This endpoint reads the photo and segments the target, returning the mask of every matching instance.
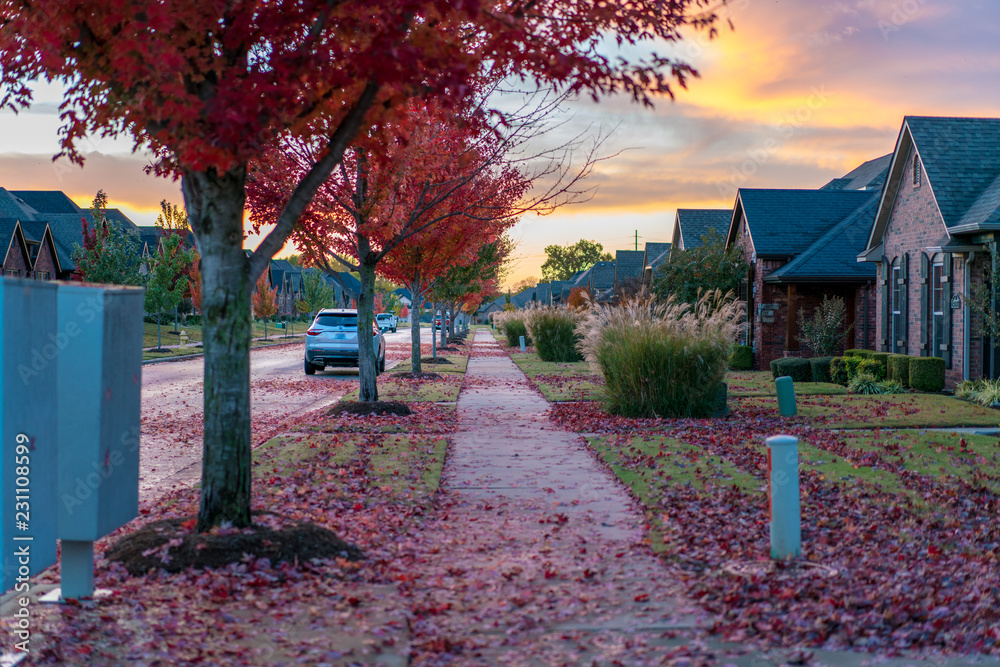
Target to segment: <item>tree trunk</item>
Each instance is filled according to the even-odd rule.
[[[157,324],[158,342],[157,346],[158,352],[162,347],[162,342],[161,325],[160,323],[161,317],[157,316]]]
[[[418,373],[422,372],[421,351],[420,316],[421,310],[422,296],[419,292],[416,284],[410,284],[411,300],[410,316],[411,322],[411,372]]]
[[[440,305],[441,312],[440,345],[442,347],[447,347],[448,326],[447,322],[449,318],[447,314],[447,306],[443,301]]]
[[[358,308],[359,381],[360,387],[359,400],[363,402],[373,402],[378,400],[377,379],[377,364],[373,342],[373,335],[375,276],[375,264],[370,260],[372,253],[363,251],[364,258],[359,261],[360,267],[360,290]]]
[[[201,495],[197,529],[205,531],[224,522],[240,527],[250,526],[251,481],[250,374],[250,296],[253,283],[250,278],[248,257],[242,247],[245,167],[241,166],[222,176],[214,171],[185,173],[182,183],[185,202],[196,237],[201,258],[204,370],[204,435]]]

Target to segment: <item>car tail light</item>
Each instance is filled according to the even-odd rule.
[[[322,332],[319,330],[310,329],[306,331],[307,335],[313,336],[320,335]]]

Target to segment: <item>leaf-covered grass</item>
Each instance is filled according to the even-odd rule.
[[[309,433],[315,432],[328,433],[366,433],[370,434],[407,433],[437,434],[450,432],[454,426],[456,414],[455,404],[441,404],[430,402],[415,402],[408,405],[413,412],[410,416],[338,415],[327,415],[318,419],[315,423],[293,427],[291,431]]]
[[[945,484],[963,483],[988,489],[1000,495],[1000,441],[996,435],[980,435],[938,431],[881,431],[877,433],[863,432],[843,434],[849,445],[865,450],[877,452],[908,471],[938,479]]]
[[[466,373],[468,361],[468,356],[464,355],[439,355],[452,363],[450,364],[436,364],[422,363],[422,372],[427,373]],[[410,372],[412,367],[410,361],[402,361],[391,369],[390,373]]]
[[[162,345],[166,346],[181,345],[179,331],[187,332],[189,344],[203,341],[202,329],[201,325],[178,323],[178,333],[173,333],[174,325],[172,318],[170,322],[165,322],[161,325]],[[157,327],[155,323],[144,322],[143,339],[143,348],[156,347],[158,343]],[[267,323],[267,335],[269,340],[274,339],[278,342],[287,341],[291,338],[285,336],[286,330],[276,327],[275,323]],[[255,320],[252,324],[251,334],[252,338],[262,338],[264,334],[264,324]],[[304,322],[294,322],[291,331],[301,336],[308,329],[308,324]]]
[[[602,379],[598,376],[547,375],[535,375],[531,380],[548,402],[585,401],[601,401],[606,398],[605,389]]]
[[[758,396],[777,395],[773,377],[771,371],[729,371],[726,376],[725,380],[728,386],[728,392],[730,396]],[[794,385],[796,395],[840,395],[848,393],[846,387],[833,383],[801,382]]]
[[[744,491],[752,491],[760,488],[762,481],[743,471],[726,459],[712,454],[700,447],[664,437],[633,438],[629,439],[611,438],[588,438],[589,445],[646,508],[651,525],[651,545],[655,552],[664,549],[662,516],[655,510],[667,495],[669,489],[684,487],[710,492],[713,488],[734,486]]]
[[[865,396],[837,395],[797,396],[798,416],[789,419],[793,422],[810,423],[815,426],[840,429],[964,427],[997,427],[1000,422],[1000,412],[940,394],[902,394],[898,395],[869,395]],[[730,397],[730,406],[749,416],[778,416],[778,406],[776,397]]]
[[[454,374],[439,380],[408,380],[400,378],[395,378],[388,374],[379,376],[377,383],[379,400],[386,401],[417,402],[453,402],[457,401],[461,386],[461,375]],[[355,389],[344,396],[341,401],[357,401],[359,397],[359,390]]]
[[[447,439],[431,435],[389,434],[374,437],[361,435],[319,434],[287,435],[274,438],[255,450],[253,456],[256,474],[260,477],[267,477],[286,468],[302,467],[322,457],[327,493],[349,495],[346,482],[356,484],[359,477],[383,494],[410,499],[431,495],[438,490],[447,447]],[[342,479],[346,484],[338,484]]]
[[[512,355],[512,361],[530,378],[542,375],[592,376],[599,377],[599,373],[594,372],[589,362],[550,362],[542,361],[536,352],[527,352],[523,354]]]

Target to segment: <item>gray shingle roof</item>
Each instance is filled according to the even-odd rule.
[[[589,271],[590,281],[590,285],[593,290],[610,290],[614,288],[615,280],[615,261],[599,261]]]
[[[746,189],[740,188],[737,199],[736,220],[741,213],[745,216],[755,251],[758,257],[789,258],[804,252],[821,237],[871,199],[872,191]],[[728,242],[734,241],[735,225],[729,232]]]
[[[617,283],[626,279],[633,278],[641,278],[644,267],[643,263],[645,252],[633,250],[617,250],[614,264],[615,268],[614,282]]]
[[[535,300],[544,305],[550,305],[552,301],[552,297],[551,284],[546,282],[547,283],[538,283],[536,286]]]
[[[834,280],[840,282],[873,280],[876,276],[875,264],[857,262],[856,256],[864,249],[877,211],[879,200],[878,193],[869,190],[867,201],[815,241],[803,252],[786,264],[763,279],[768,282],[786,282]]]
[[[832,180],[821,188],[825,190],[872,190],[881,189],[887,177],[892,158],[892,152],[883,156],[865,162],[844,176]]]
[[[961,224],[981,223],[994,217],[996,208],[1000,205],[1000,187],[996,184],[1000,175],[1000,119],[980,118],[917,117],[908,116],[903,120],[913,140],[946,225],[952,227]]]
[[[732,217],[732,209],[677,209],[676,222],[680,230],[680,235],[681,249],[687,250],[700,246],[702,237],[711,229],[715,229],[719,234],[721,238],[729,228]]]
[[[10,246],[15,233],[19,220],[15,217],[0,217],[0,247],[4,250],[5,256],[0,258],[0,263],[6,259],[6,254]]]
[[[69,214],[79,216],[83,210],[64,193],[60,191],[30,191],[20,190],[11,192],[21,199],[38,212],[44,214]]]
[[[669,257],[669,253],[671,248],[672,243],[658,242],[648,242],[645,246],[643,262],[643,268],[650,267],[655,268]]]
[[[525,308],[529,302],[533,301],[535,296],[535,287],[527,287],[517,294],[511,296],[511,301],[514,306],[519,309]]]
[[[14,194],[0,187],[0,217],[8,219],[34,220],[37,212],[27,205]]]

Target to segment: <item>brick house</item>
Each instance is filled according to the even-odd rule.
[[[29,278],[31,271],[31,262],[28,247],[19,221],[15,218],[0,218],[0,245],[4,250],[2,270],[2,275],[6,277],[21,278]]]
[[[40,280],[55,280],[62,272],[54,239],[48,223],[35,221],[22,221],[21,226],[28,249],[31,266],[31,277]]]
[[[808,319],[825,296],[845,299],[847,310],[845,326],[853,327],[847,342],[848,347],[870,347],[874,342],[875,294],[875,272],[871,266],[857,263],[856,255],[864,246],[877,208],[878,194],[869,190],[786,190],[741,188],[738,193],[726,239],[727,248],[736,243],[743,248],[750,267],[741,296],[746,305],[747,321],[744,343],[753,347],[755,368],[765,370],[772,360],[790,356],[811,357],[814,352],[799,342],[800,308]]]
[[[980,334],[978,319],[967,302],[976,285],[983,283],[985,269],[996,260],[996,241],[1000,226],[1000,119],[924,117],[907,116],[903,121],[867,244],[857,261],[876,266],[879,290],[876,321],[878,349],[918,356],[940,356],[946,361],[946,387],[951,388],[964,379],[1000,376],[996,342]]]

